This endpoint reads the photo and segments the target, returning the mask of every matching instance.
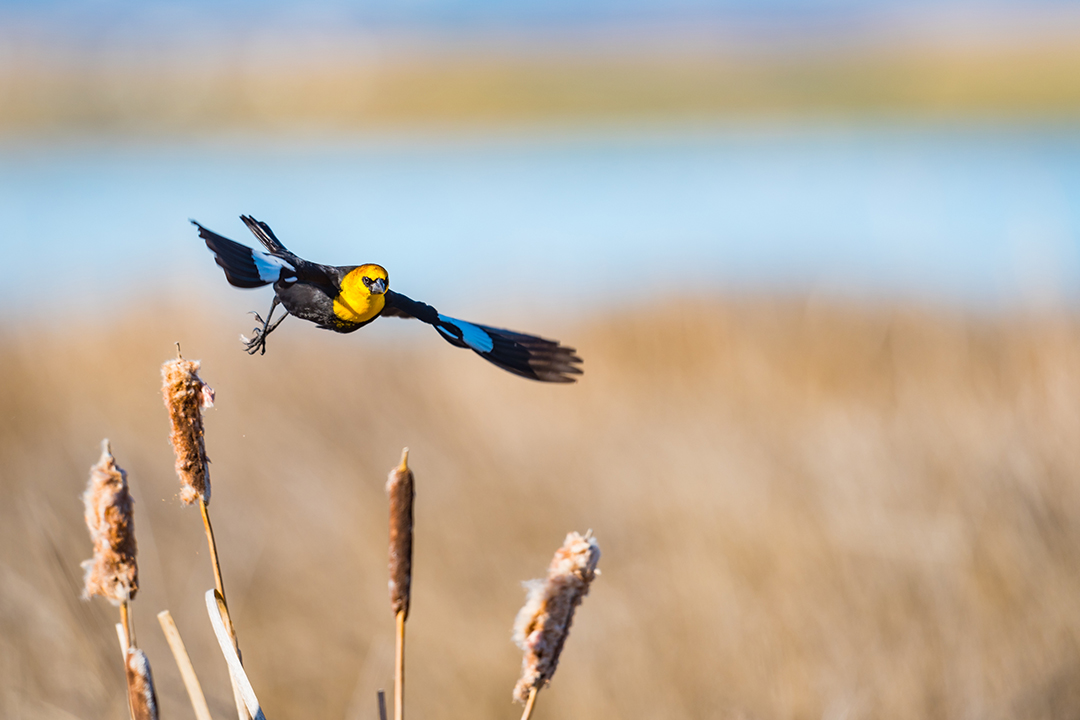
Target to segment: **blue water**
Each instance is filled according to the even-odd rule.
[[[225,282],[187,221],[190,217],[229,237],[254,244],[237,216],[245,212],[269,222],[289,249],[311,259],[334,264],[380,263],[388,268],[393,288],[446,310],[500,306],[559,310],[647,301],[650,297],[715,292],[817,292],[869,298],[899,296],[983,305],[1080,299],[1080,127],[861,126],[696,127],[305,140],[231,139],[177,143],[78,141],[0,144],[0,244],[7,269],[0,297],[4,313],[70,309],[73,296],[82,312],[95,312],[147,293],[217,293]]]

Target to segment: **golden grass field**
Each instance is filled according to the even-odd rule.
[[[0,137],[89,131],[152,136],[226,131],[241,132],[394,130],[431,126],[495,127],[636,119],[645,121],[786,118],[884,117],[888,118],[1053,120],[1080,116],[1080,39],[1072,35],[984,45],[941,40],[907,44],[888,42],[855,48],[836,47],[755,54],[728,52],[720,41],[714,50],[692,49],[651,55],[628,49],[614,54],[590,51],[519,54],[485,50],[388,53],[383,57],[359,38],[346,53],[315,47],[285,47],[274,53],[257,52],[240,44],[230,50],[197,46],[169,53],[101,52],[84,56],[65,48],[11,47],[7,64],[0,64]]]
[[[587,363],[584,381],[557,388],[522,381],[448,346],[424,328],[336,337],[291,320],[272,337],[266,357],[247,357],[234,339],[250,322],[202,307],[164,306],[94,327],[56,330],[7,325],[0,335],[0,715],[6,718],[125,718],[124,685],[111,605],[80,600],[80,562],[91,554],[79,497],[102,438],[108,436],[135,494],[142,588],[133,605],[139,641],[152,661],[164,718],[192,717],[181,682],[153,615],[167,607],[178,621],[217,718],[235,717],[225,669],[207,620],[202,594],[213,584],[197,509],[180,507],[158,370],[179,340],[218,395],[206,421],[213,480],[213,513],[232,613],[249,673],[269,718],[374,718],[376,688],[392,686],[393,622],[386,590],[387,512],[383,482],[406,444],[417,479],[415,568],[408,645],[408,712],[423,718],[517,718],[510,698],[521,660],[509,630],[524,596],[520,581],[540,575],[567,531],[594,529],[603,552],[600,576],[578,613],[555,682],[539,696],[537,718],[905,718],[1066,718],[1080,708],[1080,318],[1063,313],[984,315],[797,299],[693,299],[644,313],[632,308],[571,322],[546,319],[515,325],[576,344]]]

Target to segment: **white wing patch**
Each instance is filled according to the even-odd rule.
[[[275,256],[255,251],[252,251],[252,257],[259,275],[260,279],[266,282],[275,282],[280,278],[281,272],[284,268],[290,271],[295,271],[295,269],[291,264],[284,260]]]
[[[462,332],[462,339],[469,347],[478,352],[485,353],[490,353],[493,348],[493,340],[485,331],[478,327],[467,322],[439,314],[438,316],[439,320],[456,327]]]

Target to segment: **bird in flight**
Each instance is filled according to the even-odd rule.
[[[272,284],[276,293],[265,321],[258,313],[253,313],[259,325],[250,340],[241,336],[248,354],[265,353],[267,336],[290,314],[336,332],[349,334],[381,316],[415,318],[432,326],[447,341],[457,347],[470,349],[486,360],[511,373],[538,381],[560,383],[574,382],[582,372],[576,351],[557,342],[526,334],[471,323],[444,315],[431,306],[389,289],[388,272],[380,265],[328,266],[304,260],[285,248],[266,223],[245,215],[240,218],[265,248],[266,252],[253,249],[217,234],[191,220],[232,286],[243,288],[255,288]],[[287,312],[274,322],[272,317],[279,304]]]

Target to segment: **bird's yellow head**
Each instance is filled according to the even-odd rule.
[[[352,323],[365,322],[372,319],[382,311],[385,301],[384,295],[388,288],[388,272],[382,267],[375,264],[366,264],[352,270],[342,280],[340,293],[334,301],[334,311],[339,319]]]
[[[384,268],[376,264],[365,264],[352,271],[345,279],[346,282],[355,275],[370,295],[383,295],[386,291],[388,287],[388,273]]]

